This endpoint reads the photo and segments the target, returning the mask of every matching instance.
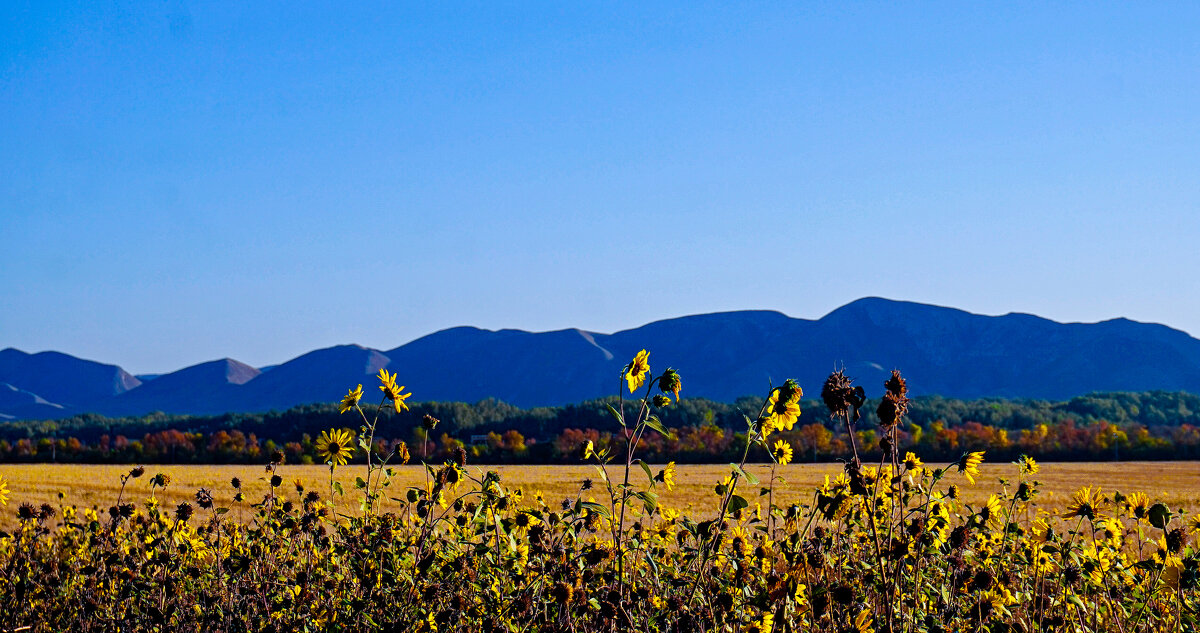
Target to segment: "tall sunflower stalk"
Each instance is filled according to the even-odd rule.
[[[606,405],[609,411],[620,425],[625,443],[625,455],[622,483],[614,486],[606,468],[612,456],[607,448],[596,451],[590,442],[583,449],[583,457],[596,459],[599,472],[606,485],[610,500],[609,509],[613,543],[618,568],[615,583],[624,592],[625,548],[626,535],[624,527],[629,500],[636,498],[641,500],[648,515],[652,515],[657,508],[658,496],[654,489],[657,483],[663,483],[669,490],[673,485],[674,463],[655,475],[644,461],[635,458],[636,451],[646,431],[651,429],[665,436],[670,435],[659,418],[652,413],[652,408],[669,406],[672,402],[669,393],[678,402],[682,382],[677,371],[670,367],[657,377],[652,376],[648,360],[649,354],[644,348],[622,369],[618,391],[618,406]],[[626,387],[631,395],[644,386],[645,390],[637,405],[637,412],[631,421],[627,420],[624,393]],[[636,491],[630,483],[630,474],[635,463],[641,467],[649,481],[648,489]],[[655,385],[661,393],[652,395]]]
[[[354,485],[364,492],[359,509],[368,514],[373,512],[379,488],[387,486],[389,482],[381,480],[392,472],[386,465],[394,457],[400,457],[407,462],[407,447],[401,443],[392,447],[386,455],[375,455],[375,438],[378,422],[383,411],[389,407],[396,413],[409,410],[405,401],[413,394],[404,392],[405,386],[397,386],[396,375],[381,367],[377,376],[380,382],[381,400],[375,408],[373,417],[369,420],[360,404],[362,393],[361,384],[343,398],[340,408],[340,414],[353,409],[358,412],[363,423],[360,429],[357,446],[365,452],[365,478],[357,477]],[[318,452],[325,457],[331,468],[331,488],[334,460],[341,466],[353,453],[353,449],[346,445],[345,440],[353,441],[348,432],[331,445],[336,448],[350,451],[343,458],[337,459],[335,451],[321,450],[323,445],[327,450],[331,444],[318,442]]]

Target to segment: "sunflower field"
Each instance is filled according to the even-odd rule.
[[[674,463],[655,469],[637,457],[646,434],[670,434],[654,413],[679,401],[683,380],[672,368],[655,375],[643,350],[621,372],[621,400],[610,409],[620,443],[579,446],[578,458],[595,469],[568,498],[553,501],[509,485],[495,470],[468,464],[465,450],[440,463],[427,463],[428,447],[398,444],[381,453],[374,439],[382,411],[407,411],[405,388],[386,370],[380,372],[380,403],[366,406],[361,384],[342,399],[340,410],[361,422],[358,434],[333,428],[316,442],[330,479],[320,485],[285,484],[283,454],[272,455],[265,467],[267,494],[248,496],[236,478],[223,490],[199,489],[192,500],[173,505],[159,502],[171,476],[135,467],[121,477],[119,492],[106,510],[76,507],[66,498],[37,506],[12,499],[0,478],[0,502],[16,512],[17,528],[0,533],[0,631],[518,631],[991,632],[1080,631],[1133,632],[1198,630],[1200,551],[1192,540],[1200,521],[1138,492],[1127,496],[1085,487],[1053,513],[1039,506],[1038,463],[1026,456],[1017,461],[1016,478],[985,482],[980,475],[983,452],[966,452],[954,464],[927,465],[915,454],[896,450],[895,434],[907,411],[907,385],[894,371],[877,410],[883,440],[869,456],[852,443],[840,474],[799,496],[779,492],[777,466],[791,462],[794,449],[778,436],[799,421],[801,387],[791,380],[771,389],[760,411],[747,412],[744,455],[712,483],[711,504],[704,512],[683,512],[668,503],[676,475]],[[836,422],[852,432],[867,402],[863,389],[836,371],[821,388],[821,396]],[[424,484],[393,485],[397,466],[424,462]],[[967,503],[963,489],[993,486],[982,502]],[[772,463],[748,465],[752,449],[769,453]],[[334,475],[351,467],[359,471],[350,486]],[[421,423],[431,432],[440,421],[426,415]]]

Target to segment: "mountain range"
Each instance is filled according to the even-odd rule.
[[[1200,392],[1200,340],[1166,326],[1119,318],[1096,323],[1062,323],[1027,314],[979,315],[952,308],[878,298],[865,298],[847,304],[816,320],[793,318],[775,311],[741,311],[684,316],[610,334],[572,329],[544,332],[456,327],[433,333],[388,351],[347,344],[313,351],[278,365],[258,369],[226,357],[161,375],[134,376],[119,367],[55,352],[28,353],[12,348],[0,350],[0,419],[55,419],[88,412],[112,416],[142,415],[151,412],[207,414],[285,409],[299,404],[336,402],[349,389],[362,382],[368,402],[374,397],[375,376],[382,367],[397,373],[417,401],[476,401],[491,397],[522,407],[561,405],[616,393],[623,366],[642,348],[649,350],[652,370],[674,367],[682,376],[685,395],[724,401],[766,392],[769,384],[795,377],[808,396],[816,397],[829,371],[842,367],[874,396],[882,391],[882,382],[893,368],[903,370],[913,395],[1063,399],[1095,391],[1170,390]]]

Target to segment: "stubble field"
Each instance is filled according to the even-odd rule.
[[[1041,507],[1057,512],[1075,490],[1085,486],[1100,486],[1104,492],[1145,493],[1175,509],[1193,513],[1200,509],[1200,462],[1133,462],[1103,463],[1043,463],[1040,473],[1032,478],[1043,483],[1037,502]],[[59,504],[58,493],[65,493],[65,502],[82,508],[95,507],[103,514],[118,498],[121,475],[130,471],[130,465],[0,464],[0,474],[8,482],[11,503],[0,515],[0,527],[9,528],[16,524],[15,507],[22,502]],[[270,487],[262,467],[247,465],[147,465],[144,477],[130,481],[123,500],[139,502],[148,497],[150,477],[159,472],[171,477],[171,485],[155,494],[164,505],[192,501],[198,488],[209,489],[219,507],[228,507],[234,516],[248,516],[252,511],[250,504],[261,500]],[[582,480],[590,479],[597,488],[603,484],[595,466],[492,466],[467,464],[468,474],[478,477],[488,470],[498,471],[506,488],[521,488],[526,495],[542,494],[549,505],[578,496]],[[712,489],[729,471],[728,465],[679,465],[674,490],[661,490],[660,504],[699,517],[714,514],[718,498]],[[814,487],[842,472],[840,463],[822,464],[794,464],[776,468],[775,504],[811,503]],[[954,472],[945,480],[960,485],[966,503],[976,505],[1000,490],[999,478],[1017,479],[1016,465],[985,463],[974,486]],[[278,471],[283,480],[280,494],[296,500],[296,482],[327,497],[331,488],[328,466],[283,466]],[[350,465],[338,468],[334,475],[346,491],[346,498],[338,502],[339,512],[356,512],[359,493],[353,487],[354,478],[365,475],[365,466]],[[407,486],[424,486],[425,472],[421,465],[399,467],[387,496],[402,497]],[[770,465],[751,465],[745,469],[765,482],[772,475]],[[246,501],[235,504],[231,478],[240,478]],[[610,476],[619,481],[623,475],[623,466],[609,466]],[[752,505],[759,486],[742,489]],[[646,477],[635,465],[630,474],[631,479]],[[600,489],[590,493],[602,498]],[[655,473],[662,466],[651,466]],[[945,465],[927,464],[931,468]]]

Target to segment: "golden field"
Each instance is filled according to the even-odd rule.
[[[1056,512],[1076,489],[1086,486],[1100,486],[1104,492],[1143,492],[1177,510],[1200,511],[1200,462],[1042,463],[1041,472],[1032,478],[1043,483],[1037,504]],[[66,494],[65,503],[97,508],[102,513],[115,502],[120,488],[120,476],[130,470],[130,465],[0,464],[0,475],[9,483],[10,503],[0,514],[0,527],[9,528],[15,524],[15,506],[22,502],[58,504],[58,492]],[[203,486],[212,492],[218,506],[229,507],[234,515],[249,515],[249,504],[262,500],[269,486],[262,467],[247,465],[146,465],[146,475],[129,483],[123,501],[140,501],[148,496],[150,476],[161,472],[171,476],[170,486],[156,495],[165,505],[194,500],[194,493]],[[522,465],[491,466],[467,464],[467,472],[479,478],[486,470],[498,470],[506,488],[521,488],[525,494],[541,493],[549,504],[577,496],[582,479],[590,478],[595,484],[592,494],[602,497],[600,476],[594,466]],[[714,512],[719,500],[712,487],[729,473],[729,465],[679,465],[674,490],[661,490],[660,502],[663,506],[680,510],[691,508],[690,516],[706,516]],[[811,503],[813,488],[842,471],[839,463],[821,464],[794,464],[776,468],[776,504]],[[1000,489],[999,478],[1017,479],[1017,466],[1011,463],[984,463],[981,476],[973,486],[960,475],[951,472],[946,481],[959,484],[966,502],[975,506]],[[283,477],[282,495],[295,499],[295,481],[325,497],[329,494],[329,468],[316,465],[283,465],[278,472]],[[352,487],[356,477],[365,476],[364,465],[347,465],[334,471],[346,492],[345,500],[339,502],[339,512],[356,511],[361,494]],[[407,486],[424,485],[425,470],[420,466],[399,466],[388,496],[403,496]],[[232,477],[240,478],[247,501],[240,504],[233,503]],[[766,482],[771,472],[770,465],[748,465],[746,470]],[[739,488],[753,506],[759,485]],[[644,485],[645,474],[635,465],[630,474],[631,481]],[[610,476],[619,481],[623,474],[622,466],[609,466]],[[945,465],[926,464],[932,468]]]

